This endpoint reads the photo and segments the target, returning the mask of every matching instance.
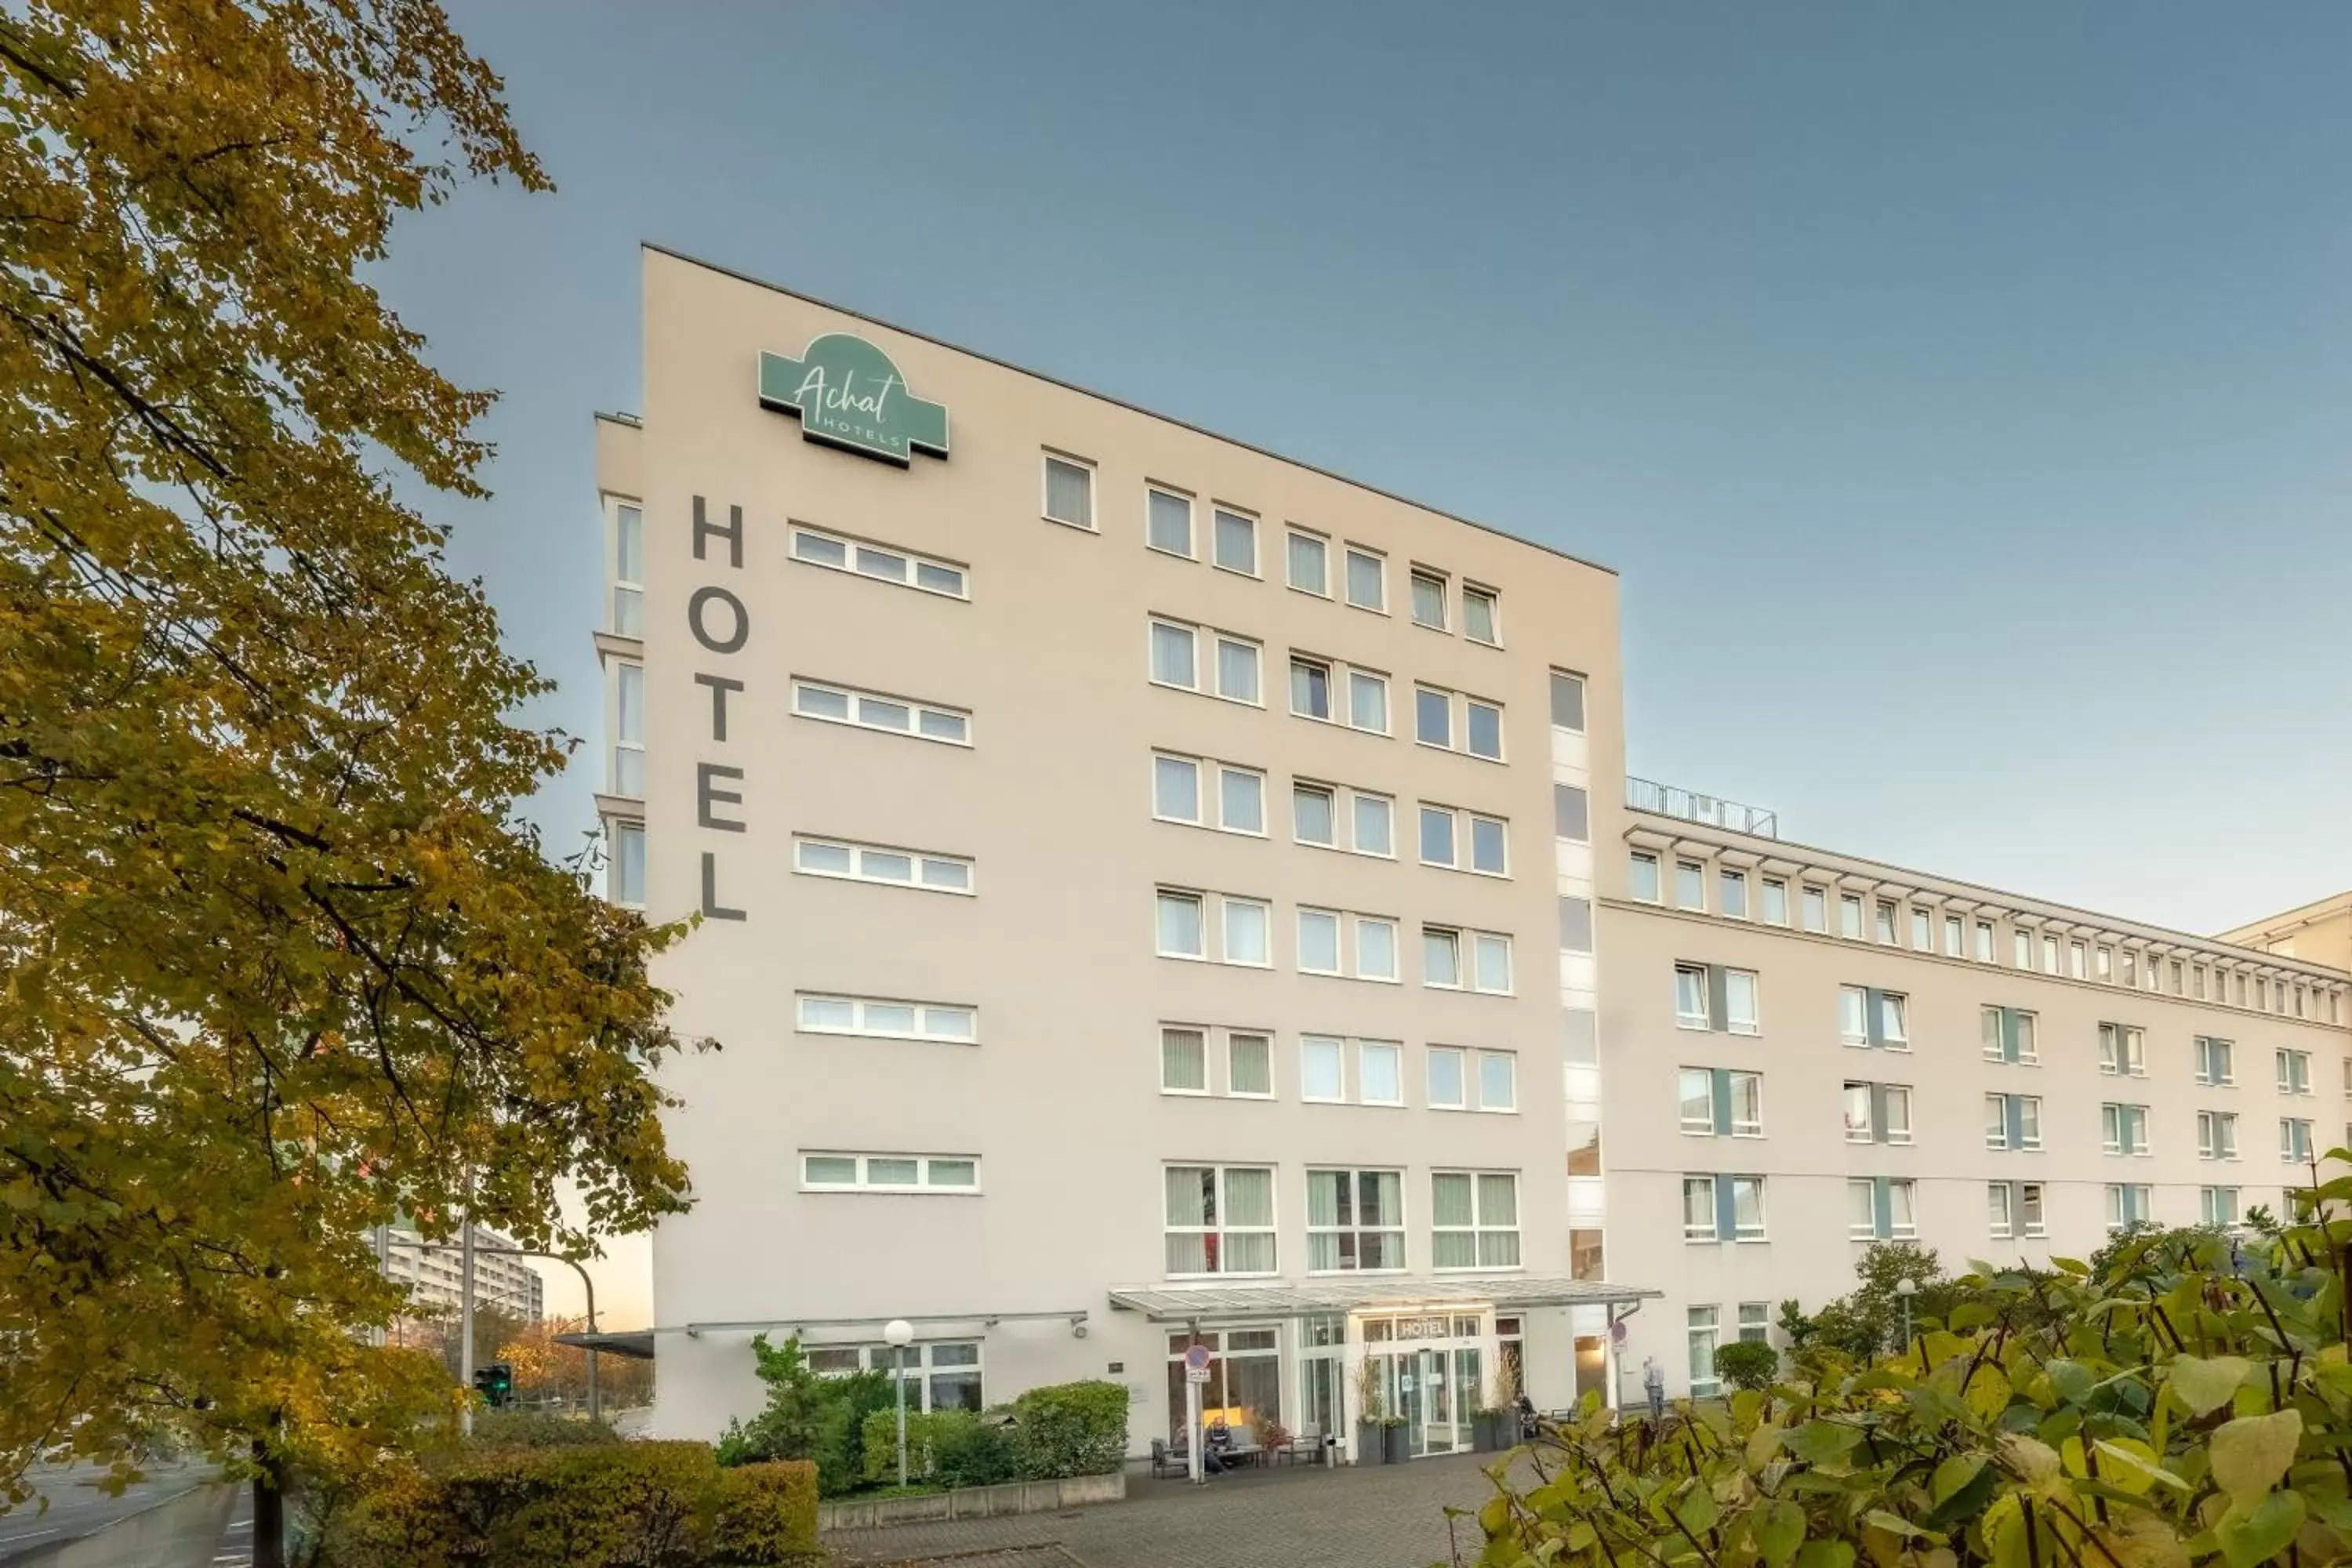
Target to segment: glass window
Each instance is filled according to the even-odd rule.
[[[1291,702],[1294,714],[1327,721],[1332,717],[1329,666],[1321,663],[1294,657],[1290,663]]]
[[[1908,1087],[1889,1085],[1884,1088],[1885,1131],[1885,1141],[1892,1144],[1906,1144],[1912,1142],[1911,1105],[1911,1093]]]
[[[1346,551],[1345,566],[1347,602],[1352,605],[1376,611],[1384,611],[1384,564],[1381,557],[1351,547]]]
[[[1701,862],[1689,860],[1677,860],[1675,868],[1675,902],[1678,907],[1690,910],[1705,910],[1704,889],[1705,868]]]
[[[1893,945],[1895,942],[1895,907],[1893,903],[1882,900],[1875,905],[1875,938],[1881,944]]]
[[[1728,1075],[1731,1130],[1734,1136],[1761,1136],[1763,1130],[1761,1073],[1735,1070]]]
[[[1256,644],[1242,639],[1220,636],[1216,641],[1217,695],[1225,699],[1255,705],[1260,702],[1260,649]]]
[[[1157,816],[1197,824],[1201,819],[1198,761],[1157,754],[1153,759],[1154,812]]]
[[[1466,584],[1461,589],[1465,634],[1472,640],[1490,645],[1499,645],[1497,599],[1492,591]]]
[[[2011,1237],[2012,1232],[2011,1205],[2011,1187],[2007,1182],[1997,1182],[1987,1184],[1989,1236],[1996,1239]]]
[[[1843,1086],[1843,1123],[1846,1141],[1855,1142],[1869,1142],[1874,1140],[1872,1085],[1866,1082],[1846,1081]]]
[[[1840,903],[1840,932],[1845,938],[1858,940],[1863,936],[1863,904],[1859,895],[1841,895]]]
[[[1909,1239],[1916,1237],[1916,1184],[1912,1179],[1899,1178],[1890,1180],[1887,1184],[1889,1200],[1889,1237],[1893,1239]]]
[[[1579,732],[1585,729],[1584,681],[1581,677],[1556,670],[1550,675],[1550,695],[1551,722],[1555,727]]]
[[[1764,1178],[1758,1176],[1733,1176],[1732,1184],[1736,1239],[1742,1241],[1760,1241],[1766,1239],[1764,1196]]]
[[[1158,683],[1192,689],[1197,688],[1197,662],[1194,629],[1161,621],[1151,622],[1151,679]]]
[[[1891,1047],[1903,1048],[1907,1046],[1907,997],[1889,993],[1878,993],[1882,1039]]]
[[[1823,934],[1827,932],[1826,895],[1824,889],[1806,885],[1801,890],[1801,907],[1803,929],[1808,931]]]
[[[1512,985],[1509,940],[1507,936],[1481,932],[1475,937],[1475,990],[1495,994],[1508,994]]]
[[[1679,1070],[1680,1130],[1686,1133],[1712,1135],[1716,1130],[1714,1108],[1714,1074],[1710,1069],[1685,1068]]]
[[[614,822],[610,833],[611,874],[611,898],[615,904],[640,908],[646,901],[646,845],[644,826],[640,823]]]
[[[1391,981],[1399,979],[1395,921],[1386,919],[1359,916],[1355,921],[1357,973],[1361,978]]]
[[[1430,1106],[1435,1109],[1463,1109],[1466,1106],[1465,1053],[1459,1048],[1432,1046],[1426,1051],[1427,1093]]]
[[[1227,898],[1222,900],[1224,922],[1224,958],[1226,963],[1264,967],[1271,963],[1268,906],[1257,901]]]
[[[1162,890],[1158,895],[1158,951],[1161,955],[1196,958],[1204,957],[1202,899],[1196,894]]]
[[[612,631],[623,636],[642,637],[642,586],[644,580],[644,555],[642,513],[639,507],[623,504],[615,507],[615,552]]]
[[[1411,618],[1418,625],[1442,630],[1446,626],[1447,584],[1444,576],[1415,569],[1411,574]]]
[[[2019,1184],[2019,1217],[2024,1236],[2040,1237],[2045,1234],[2042,1204],[2042,1184],[2039,1183],[2023,1183]]]
[[[1358,793],[1353,795],[1355,847],[1359,852],[1383,856],[1393,856],[1392,829],[1392,803],[1386,797]]]
[[[1088,529],[1093,529],[1092,500],[1093,468],[1067,459],[1049,455],[1045,458],[1045,515],[1050,520]]]
[[[1869,993],[1864,987],[1841,985],[1839,989],[1839,1027],[1842,1039],[1846,1045],[1867,1046],[1869,1039],[1867,1012]]]
[[[1214,565],[1255,576],[1257,573],[1255,520],[1241,514],[1219,509],[1214,511]]]
[[[1520,1264],[1516,1173],[1433,1173],[1433,1177],[1432,1235],[1433,1264],[1435,1268],[1515,1268]]]
[[[1737,970],[1727,970],[1724,974],[1726,1001],[1726,1028],[1730,1033],[1753,1035],[1760,1032],[1758,978],[1754,973]]]
[[[1192,529],[1192,504],[1190,498],[1154,489],[1148,491],[1147,512],[1147,542],[1151,548],[1189,558],[1193,555]]]
[[[1748,879],[1746,871],[1723,867],[1717,871],[1718,911],[1728,918],[1748,919]]]
[[[1591,901],[1580,896],[1560,895],[1558,900],[1560,928],[1561,951],[1576,953],[1591,953],[1593,950],[1593,921]]]
[[[1507,825],[1498,819],[1472,816],[1470,819],[1471,867],[1475,871],[1496,875],[1507,874]]]
[[[1959,916],[1946,916],[1944,921],[1944,952],[1947,956],[1959,958],[1964,956],[1964,922]]]
[[[1685,1235],[1686,1241],[1714,1241],[1718,1239],[1715,1179],[1711,1176],[1685,1176],[1683,1184]]]
[[[1911,942],[1915,950],[1923,952],[1933,951],[1932,917],[1930,911],[1924,908],[1913,907],[1910,911]]]
[[[1508,1053],[1481,1052],[1478,1059],[1479,1079],[1479,1110],[1490,1111],[1516,1110],[1516,1057]]]
[[[1329,847],[1335,845],[1334,793],[1328,787],[1295,783],[1293,794],[1294,817],[1294,837],[1299,842]]]
[[[1424,927],[1423,933],[1424,984],[1429,986],[1457,987],[1461,984],[1459,947],[1461,934],[1454,930]]]
[[[1349,670],[1349,722],[1352,728],[1385,734],[1388,729],[1387,682],[1384,677],[1359,670]]]
[[[1301,1037],[1302,1100],[1337,1102],[1344,1099],[1344,1041],[1337,1037],[1309,1035]]]
[[[1765,879],[1761,886],[1762,918],[1768,923],[1786,927],[1789,919],[1788,890],[1786,882],[1776,879]]]
[[[1553,787],[1556,837],[1566,841],[1581,843],[1590,841],[1588,793],[1580,786],[1556,783]]]
[[[1328,595],[1328,549],[1325,540],[1293,531],[1286,535],[1287,581],[1290,586],[1322,595]]]
[[[1317,1272],[1394,1270],[1405,1268],[1405,1240],[1401,1194],[1402,1173],[1394,1171],[1315,1171],[1307,1173],[1308,1268]]]
[[[1234,1033],[1228,1036],[1228,1092],[1235,1097],[1271,1098],[1274,1093],[1270,1038],[1256,1033]]]
[[[1162,1028],[1161,1055],[1163,1092],[1205,1094],[1208,1090],[1206,1041],[1202,1032],[1195,1028]]]
[[[1711,1396],[1719,1391],[1719,1381],[1714,1368],[1715,1353],[1718,1344],[1719,1309],[1714,1306],[1694,1306],[1686,1309],[1687,1338],[1686,1368],[1690,1393],[1696,1397]]]
[[[1452,868],[1456,862],[1454,842],[1454,814],[1451,809],[1425,805],[1420,807],[1420,858],[1425,864]]]
[[[1849,1233],[1850,1239],[1874,1239],[1878,1234],[1875,1204],[1875,1184],[1870,1178],[1849,1178],[1847,1183]]]
[[[1629,864],[1629,895],[1637,900],[1654,902],[1660,901],[1660,872],[1658,858],[1654,852],[1635,851],[1631,854]]]
[[[1256,773],[1230,767],[1220,767],[1220,796],[1221,826],[1227,830],[1260,834],[1265,832],[1264,778]]]
[[[1675,1001],[1678,1025],[1682,1027],[1702,1029],[1710,1027],[1708,972],[1705,966],[1677,964],[1675,971]]]
[[[1335,974],[1340,973],[1339,952],[1339,916],[1334,911],[1302,908],[1298,912],[1298,934],[1297,964],[1302,972]]]
[[[1221,1274],[1269,1274],[1276,1271],[1273,1172],[1266,1168],[1171,1165],[1165,1169],[1167,1270],[1171,1276]]]
[[[1465,700],[1467,749],[1472,755],[1488,760],[1500,761],[1503,756],[1502,724],[1500,708],[1474,700]]]
[[[1449,748],[1452,744],[1451,729],[1451,699],[1447,693],[1417,687],[1415,696],[1416,740],[1423,743]]]

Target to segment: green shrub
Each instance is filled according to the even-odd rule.
[[[1013,1402],[1013,1458],[1018,1479],[1042,1479],[1102,1474],[1119,1470],[1126,1460],[1129,1396],[1124,1385],[1096,1380],[1028,1389]]]
[[[955,1409],[907,1415],[908,1479],[910,1484],[930,1484],[954,1489],[992,1485],[1016,1479],[1013,1446],[1002,1417]],[[869,1485],[895,1485],[897,1479],[896,1409],[875,1412],[866,1418],[863,1435],[863,1479]]]
[[[728,1467],[767,1461],[806,1459],[815,1464],[821,1494],[831,1498],[856,1488],[864,1475],[864,1427],[873,1411],[893,1409],[894,1395],[888,1373],[876,1370],[842,1376],[822,1376],[810,1368],[796,1335],[776,1347],[762,1334],[751,1341],[757,1374],[768,1389],[768,1405],[748,1422],[732,1422],[717,1445],[718,1462]]]
[[[481,1447],[547,1447],[618,1443],[623,1439],[608,1424],[545,1412],[506,1409],[488,1409],[476,1412],[469,1442]]]
[[[388,1487],[359,1506],[334,1554],[340,1568],[694,1568],[706,1560],[719,1498],[719,1470],[709,1445],[687,1442],[633,1442],[594,1446],[477,1447]]]
[[[1779,1368],[1779,1354],[1769,1344],[1752,1341],[1735,1341],[1718,1345],[1714,1352],[1713,1366],[1717,1378],[1734,1388],[1758,1390],[1770,1386]]]
[[[709,1561],[734,1568],[768,1568],[772,1565],[814,1564],[823,1562],[817,1537],[818,1485],[815,1467],[805,1461],[776,1461],[746,1465],[721,1472],[709,1549]]]

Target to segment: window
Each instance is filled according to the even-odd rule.
[[[1711,1027],[1709,1006],[1709,971],[1704,966],[1676,964],[1675,978],[1677,1023],[1683,1028],[1706,1029]]]
[[[803,993],[797,999],[797,1027],[801,1033],[971,1043],[976,1042],[976,1010],[971,1006]]]
[[[1594,929],[1591,900],[1577,895],[1559,895],[1557,901],[1559,918],[1561,951],[1573,953],[1591,953],[1594,950]]]
[[[1560,839],[1579,843],[1589,842],[1590,836],[1588,795],[1582,787],[1556,782],[1553,787],[1555,812],[1555,837]]]
[[[1896,942],[1895,925],[1895,906],[1891,902],[1881,900],[1876,903],[1874,910],[1874,922],[1875,941],[1884,945],[1893,945]]]
[[[1713,1176],[1685,1176],[1683,1183],[1685,1236],[1686,1242],[1713,1242],[1718,1240],[1718,1213],[1716,1197],[1716,1182]]]
[[[976,1158],[961,1156],[805,1152],[802,1155],[803,1189],[817,1190],[871,1191],[921,1193],[974,1193],[979,1190]]]
[[[1514,1268],[1520,1266],[1517,1173],[1439,1172],[1433,1174],[1432,1261],[1435,1269],[1486,1268]]]
[[[1170,1165],[1165,1170],[1165,1237],[1167,1273],[1176,1277],[1216,1275],[1263,1275],[1276,1272],[1274,1172],[1265,1167]]]
[[[1340,960],[1340,917],[1336,911],[1302,908],[1298,911],[1297,960],[1299,972],[1337,975],[1342,973]]]
[[[615,663],[615,723],[610,771],[610,788],[614,795],[641,800],[645,791],[645,740],[644,668],[641,663],[627,661]]]
[[[1878,1005],[1880,1028],[1883,1043],[1890,1048],[1907,1049],[1907,996],[1901,994],[1878,991],[1875,994]]]
[[[2009,1238],[2013,1235],[2012,1199],[2012,1186],[2004,1181],[1988,1184],[1988,1214],[1990,1237],[1996,1239]]]
[[[622,637],[643,637],[644,539],[641,508],[621,503],[614,508],[614,557],[612,584],[611,631]]]
[[[893,546],[870,543],[795,524],[791,531],[791,551],[795,561],[863,576],[951,598],[968,598],[967,570],[961,565]]]
[[[2017,928],[2012,930],[2013,953],[2013,967],[2022,970],[2030,970],[2032,966],[2031,933],[2022,928]]]
[[[1208,1062],[1205,1032],[1196,1028],[1163,1027],[1161,1031],[1161,1074],[1163,1093],[1200,1095],[1208,1094]]]
[[[1885,1107],[1885,1140],[1891,1144],[1910,1144],[1913,1141],[1911,1113],[1911,1091],[1907,1086],[1883,1085]]]
[[[1867,1047],[1869,1041],[1868,1020],[1868,993],[1865,987],[1841,985],[1839,989],[1839,1024],[1841,1038],[1845,1045]]]
[[[1199,959],[1206,958],[1203,938],[1202,899],[1199,894],[1162,889],[1157,894],[1157,952],[1162,956]]]
[[[1801,899],[1803,930],[1816,933],[1827,933],[1826,893],[1824,889],[1806,885],[1801,889]]]
[[[2094,970],[2095,978],[2101,982],[2111,982],[2114,973],[2114,950],[2108,946],[2099,945],[2094,951]]]
[[[2233,1160],[2238,1157],[2235,1113],[2200,1110],[2197,1114],[2199,1158],[2210,1161]]]
[[[1753,1035],[1760,1033],[1759,1012],[1759,981],[1754,972],[1727,969],[1724,973],[1726,1008],[1726,1028],[1729,1033]]]
[[[1503,757],[1502,722],[1501,710],[1496,706],[1472,699],[1465,699],[1467,751],[1473,755],[1486,760],[1500,762]]]
[[[1412,620],[1417,625],[1439,630],[1446,629],[1447,580],[1444,575],[1415,568],[1410,574],[1411,601],[1410,612]]]
[[[1945,955],[1957,959],[1964,956],[1964,922],[1960,916],[1947,915],[1943,923],[1944,937],[1943,949]]]
[[[2082,979],[2086,977],[2086,946],[2077,940],[2068,943],[2068,956],[2069,973],[2072,978]]]
[[[1848,1080],[1843,1085],[1844,1111],[1843,1116],[1846,1142],[1865,1143],[1875,1141],[1873,1084]],[[1688,1107],[1685,1100],[1684,1130],[1688,1131]]]
[[[646,845],[644,826],[641,822],[614,821],[609,832],[609,896],[614,904],[631,908],[642,908],[646,900]]]
[[[1499,646],[1499,621],[1496,594],[1493,591],[1465,584],[1462,587],[1462,605],[1465,635],[1471,640],[1491,646]]]
[[[1362,1104],[1400,1106],[1404,1102],[1402,1083],[1402,1045],[1396,1041],[1357,1041],[1359,1097]]]
[[[2110,1184],[2105,1186],[2106,1223],[2109,1232],[2116,1232],[2152,1217],[2152,1189],[2144,1184]]]
[[[1868,1240],[1878,1238],[1878,1228],[1875,1198],[1875,1182],[1870,1178],[1849,1178],[1847,1183],[1849,1231],[1849,1239]]]
[[[2148,1152],[2147,1131],[2147,1107],[2141,1105],[2109,1102],[2102,1105],[2103,1152],[2111,1154],[2146,1155]]]
[[[1420,808],[1420,858],[1423,864],[1449,868],[1456,864],[1455,841],[1455,814],[1449,808],[1423,805]]]
[[[1350,727],[1381,734],[1388,733],[1388,688],[1385,677],[1366,671],[1351,669],[1348,673],[1349,709],[1348,721]]]
[[[1044,493],[1043,516],[1048,520],[1091,531],[1095,527],[1093,506],[1094,470],[1090,465],[1048,453],[1044,458]]]
[[[1301,1097],[1304,1101],[1342,1102],[1346,1100],[1344,1065],[1346,1041],[1335,1037],[1307,1035],[1301,1037]]]
[[[1223,917],[1223,961],[1230,964],[1263,967],[1271,966],[1269,907],[1262,902],[1226,896],[1221,900]]]
[[[1393,1271],[1405,1266],[1405,1237],[1401,1192],[1402,1174],[1396,1171],[1310,1170],[1307,1173],[1307,1268],[1310,1272]]]
[[[1763,1176],[1730,1176],[1736,1240],[1761,1242],[1767,1239],[1765,1217]]]
[[[1254,771],[1221,764],[1218,769],[1220,784],[1220,826],[1223,830],[1262,836],[1265,832],[1264,775]]]
[[[2043,1209],[2043,1184],[2038,1183],[2018,1183],[2018,1212],[2024,1237],[2041,1237],[2046,1235]]]
[[[1228,1034],[1228,1093],[1234,1097],[1272,1099],[1274,1092],[1270,1037],[1247,1031]]]
[[[1979,962],[1989,963],[1994,962],[1994,929],[1990,921],[1978,921],[1975,925],[1974,958]]]
[[[1585,683],[1580,676],[1555,670],[1551,673],[1549,683],[1551,723],[1554,727],[1581,733],[1585,728]]]
[[[793,684],[794,713],[803,718],[878,731],[953,745],[971,744],[971,715],[966,711],[829,683],[796,679]]]
[[[1427,1101],[1432,1109],[1468,1110],[1465,1053],[1458,1047],[1430,1047],[1425,1053]]]
[[[2200,1086],[2234,1086],[2234,1047],[2232,1041],[2209,1037],[2197,1037],[2193,1041],[2195,1079]],[[2352,1093],[2352,1060],[2347,1060],[2347,1093]]]
[[[1776,879],[1768,878],[1763,879],[1761,886],[1761,901],[1762,918],[1766,923],[1785,927],[1789,921],[1788,887],[1785,881]]]
[[[801,874],[902,886],[937,892],[970,895],[972,891],[973,862],[968,858],[806,837],[794,837],[795,868]]]
[[[1682,1131],[1707,1135],[1725,1132],[1740,1137],[1761,1137],[1763,1131],[1761,1073],[1751,1071],[1684,1068],[1680,1072]]]
[[[2060,944],[2057,936],[2045,933],[2042,939],[2042,969],[2044,973],[2054,975],[2060,973]]]
[[[1197,824],[1202,820],[1200,794],[1200,763],[1194,759],[1156,753],[1153,758],[1153,815],[1162,819]]]
[[[2207,990],[2207,969],[2202,963],[2192,966],[2190,973],[2191,981],[2190,993],[2193,998],[2201,1000],[2205,998]]]
[[[1675,867],[1675,903],[1678,908],[1701,910],[1705,910],[1705,866],[1699,861],[1677,859]]]
[[[1694,1306],[1686,1309],[1687,1336],[1687,1370],[1689,1392],[1695,1397],[1709,1397],[1719,1392],[1720,1384],[1713,1366],[1718,1341],[1719,1309],[1714,1306]]]
[[[1220,568],[1255,577],[1258,574],[1255,519],[1218,507],[1213,513],[1213,564]]]
[[[1291,530],[1286,535],[1286,580],[1290,587],[1328,597],[1328,547],[1325,539]]]
[[[1147,489],[1147,545],[1151,549],[1190,559],[1194,555],[1192,498],[1183,495],[1154,488]]]
[[[2276,1086],[2280,1094],[2308,1095],[2312,1092],[2310,1052],[2303,1050],[2278,1049],[2274,1054]]]
[[[2205,1186],[2200,1189],[2200,1221],[2207,1226],[2227,1226],[2241,1224],[2240,1189],[2234,1186]]]
[[[1644,901],[1660,902],[1660,871],[1658,857],[1654,853],[1638,850],[1632,852],[1629,862],[1629,891],[1632,898]]]
[[[1474,932],[1473,989],[1480,992],[1507,994],[1512,991],[1510,937],[1502,933]]]
[[[1346,601],[1352,606],[1385,613],[1384,579],[1384,561],[1376,554],[1350,546],[1345,552]]]
[[[1393,803],[1387,797],[1359,793],[1353,795],[1356,850],[1360,853],[1387,857],[1393,857],[1392,826]]]
[[[1250,640],[1220,634],[1215,640],[1216,673],[1216,695],[1226,700],[1255,706],[1262,703],[1260,677],[1261,655],[1259,645]]]
[[[2282,1118],[2279,1123],[2279,1149],[2282,1161],[2293,1163],[2305,1163],[2313,1158],[2312,1122],[2308,1120]]]
[[[1419,743],[1450,749],[1452,745],[1451,713],[1451,700],[1448,694],[1425,688],[1415,688],[1415,737]]]
[[[1726,868],[1719,869],[1717,878],[1718,909],[1723,915],[1744,920],[1748,918],[1748,879],[1745,871]]]
[[[2098,1026],[2099,1070],[2104,1075],[2146,1077],[2143,1034],[2140,1028],[2102,1022]]]
[[[1478,1110],[1485,1111],[1512,1111],[1517,1110],[1516,1085],[1516,1055],[1506,1052],[1480,1052],[1477,1057],[1479,1097]]]
[[[1433,987],[1459,988],[1462,984],[1460,970],[1460,932],[1448,929],[1423,927],[1423,945],[1424,985]]]
[[[1769,1302],[1748,1302],[1738,1305],[1739,1321],[1738,1337],[1742,1342],[1768,1343],[1769,1334]]]
[[[1889,1204],[1887,1236],[1889,1239],[1913,1239],[1916,1238],[1916,1183],[1908,1178],[1894,1178],[1886,1183]]]
[[[1291,706],[1294,715],[1328,721],[1331,719],[1331,668],[1321,661],[1293,656],[1290,661]]]
[[[1916,951],[1929,952],[1933,949],[1932,915],[1927,909],[1914,906],[1910,910],[1911,945]]]
[[[1359,978],[1391,982],[1399,980],[1396,921],[1385,918],[1357,916],[1354,921],[1356,943],[1356,972]]]
[[[1294,838],[1298,842],[1335,847],[1335,793],[1329,787],[1295,783],[1293,790]]]
[[[1685,1133],[1712,1136],[1716,1132],[1715,1075],[1711,1069],[1685,1068],[1679,1071],[1680,1099],[1680,1131]]]
[[[1840,934],[1847,939],[1860,940],[1863,935],[1863,903],[1859,896],[1847,894],[1840,897]]]
[[[1193,627],[1154,618],[1150,624],[1150,679],[1154,683],[1187,689],[1198,689],[1197,637]]]
[[[1472,852],[1470,868],[1474,872],[1499,876],[1507,874],[1507,824],[1499,819],[1472,815],[1468,817]]]

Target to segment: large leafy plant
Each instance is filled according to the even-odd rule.
[[[2061,1258],[2049,1274],[1980,1264],[1956,1284],[1945,1316],[1924,1321],[1909,1346],[1877,1359],[1812,1356],[1813,1378],[1736,1394],[1723,1405],[1681,1405],[1660,1423],[1616,1422],[1596,1401],[1495,1469],[1498,1493],[1477,1512],[1480,1564],[1573,1563],[1602,1568],[2179,1568],[2274,1563],[2315,1568],[2352,1555],[2352,1363],[2347,1363],[2345,1273],[2352,1219],[2326,1219],[2326,1205],[2352,1198],[2352,1176],[2302,1194],[2315,1219],[2271,1238],[2174,1232],[2134,1238],[2091,1266]]]

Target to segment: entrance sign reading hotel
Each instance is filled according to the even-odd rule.
[[[762,406],[800,416],[804,437],[908,467],[912,450],[945,458],[949,451],[948,412],[945,405],[912,396],[893,361],[877,346],[850,333],[826,333],[813,340],[800,360],[764,352],[760,355],[758,393]]]

